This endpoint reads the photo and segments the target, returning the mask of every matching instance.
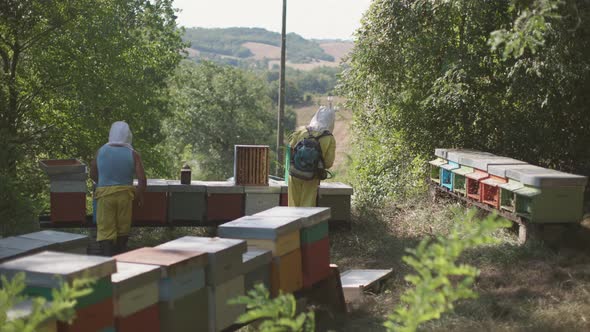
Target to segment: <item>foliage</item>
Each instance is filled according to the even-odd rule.
[[[213,53],[240,58],[246,58],[253,55],[249,49],[243,46],[244,43],[249,42],[260,43],[280,47],[281,39],[281,33],[271,32],[262,28],[226,28],[224,29],[188,28],[185,32],[183,39],[191,44],[191,48],[208,53]],[[307,63],[314,59],[318,60],[335,61],[331,55],[325,53],[318,43],[312,40],[307,40],[300,36],[294,33],[288,33],[286,43],[288,49],[287,56],[288,60],[295,63]]]
[[[246,312],[238,318],[237,323],[243,324],[260,321],[258,330],[262,332],[285,332],[292,331],[311,332],[315,331],[315,316],[313,311],[297,315],[296,310],[296,300],[292,294],[281,294],[273,299],[270,298],[268,290],[261,284],[257,284],[254,289],[248,291],[248,296],[241,296],[231,300],[229,303],[235,305],[239,304],[246,305]]]
[[[286,69],[286,103],[290,105],[301,104],[304,100],[304,94],[328,94],[332,93],[337,81],[337,77],[340,72],[341,68],[320,67],[307,71],[298,70],[288,67]],[[271,87],[271,97],[276,104],[278,99],[279,72],[277,68],[266,73],[266,77]]]
[[[535,0],[533,4],[520,9],[520,13],[518,17],[514,22],[510,31],[503,29],[497,30],[491,33],[491,38],[489,42],[493,50],[499,49],[503,43],[505,45],[502,53],[504,60],[510,57],[519,58],[524,54],[525,49],[529,49],[534,54],[539,47],[544,46],[544,34],[550,28],[546,19],[557,19],[560,17],[556,13],[558,6],[562,1],[560,0]],[[513,11],[517,10],[515,4],[509,9]]]
[[[435,319],[439,319],[443,313],[454,309],[454,303],[462,299],[472,299],[477,297],[477,293],[471,289],[480,271],[475,267],[457,262],[464,251],[483,245],[493,244],[500,241],[491,235],[496,230],[511,226],[510,222],[504,219],[498,219],[496,215],[491,215],[482,220],[475,218],[477,210],[472,209],[464,215],[459,214],[449,234],[445,237],[438,237],[434,242],[429,238],[423,239],[416,249],[409,249],[410,256],[404,256],[403,260],[415,269],[417,274],[405,276],[405,280],[414,286],[401,295],[401,303],[389,317],[384,325],[388,330],[397,331],[415,331],[422,323]]]
[[[75,316],[75,311],[76,299],[88,295],[93,291],[90,287],[94,280],[89,279],[76,279],[71,284],[63,283],[61,288],[52,290],[52,301],[48,303],[45,299],[40,297],[32,299],[32,310],[30,315],[8,319],[7,314],[9,309],[22,302],[28,300],[21,294],[25,288],[25,273],[18,273],[10,282],[5,276],[1,276],[2,284],[0,291],[0,332],[33,332],[48,319],[54,319],[71,322]]]
[[[106,141],[110,124],[118,119],[130,122],[135,137],[134,146],[141,152],[149,171],[153,173],[162,168],[161,158],[157,158],[154,146],[162,139],[159,128],[161,119],[166,116],[168,107],[166,80],[183,56],[179,52],[183,47],[170,0],[150,1],[146,0],[54,1],[30,0],[9,0],[0,2],[0,141],[4,145],[0,162],[0,174],[19,184],[9,191],[17,191],[36,199],[45,188],[36,163],[39,159],[77,157],[89,162],[98,147]]]
[[[188,146],[194,160],[184,160],[192,162],[193,168],[201,179],[220,180],[233,175],[234,144],[260,144],[273,145],[275,120],[270,99],[267,95],[267,88],[263,80],[248,72],[228,66],[222,66],[207,62],[197,65],[189,61],[184,61],[170,83],[174,114],[167,122],[165,127],[170,139],[169,143],[172,148],[176,165],[173,169],[179,169],[183,160],[177,159]]]
[[[590,119],[588,90],[590,86],[590,42],[588,38],[590,5],[584,0],[569,0],[555,11],[561,18],[543,14],[546,27],[543,33],[544,45],[537,45],[533,54],[527,46],[519,58],[504,60],[501,50],[491,50],[488,41],[494,31],[510,28],[516,18],[509,0],[485,1],[375,0],[363,18],[347,68],[343,74],[340,89],[354,113],[353,125],[355,150],[354,160],[357,192],[367,192],[366,202],[378,203],[385,197],[400,197],[413,193],[415,183],[425,177],[425,161],[432,156],[435,147],[458,147],[478,149],[523,160],[527,162],[564,171],[590,175],[590,150],[582,148],[590,139]],[[518,1],[518,8],[524,8],[531,1]],[[384,191],[371,190],[377,182]]]

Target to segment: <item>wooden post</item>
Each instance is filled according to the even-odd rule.
[[[283,0],[282,24],[281,45],[281,54],[280,77],[280,83],[278,100],[279,106],[277,124],[277,145],[276,149],[277,156],[276,175],[281,177],[283,166],[283,155],[284,133],[283,121],[284,117],[285,99],[285,73],[286,39],[286,18],[287,0]]]

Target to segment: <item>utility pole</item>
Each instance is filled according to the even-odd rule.
[[[286,41],[286,20],[287,0],[283,0],[282,22],[281,45],[281,53],[280,76],[279,80],[280,82],[278,99],[279,108],[277,122],[277,148],[276,152],[277,156],[276,175],[280,177],[282,175],[283,165],[283,155],[284,133],[284,127],[283,125],[284,121],[285,95],[285,75]]]

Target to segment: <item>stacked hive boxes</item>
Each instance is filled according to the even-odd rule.
[[[88,236],[54,231],[47,230],[43,231],[0,239],[0,262],[29,254],[46,250],[50,250],[64,252],[85,254],[86,250],[89,241]]]
[[[26,287],[24,291],[24,295],[45,297],[48,301],[52,299],[52,288],[59,288],[61,281],[70,283],[76,278],[88,277],[97,279],[92,288],[92,293],[78,299],[76,307],[76,317],[70,326],[65,322],[58,322],[58,331],[78,331],[82,332],[91,331],[100,331],[114,326],[113,311],[113,292],[111,280],[111,274],[116,271],[115,260],[108,258],[46,251],[41,253],[19,258],[0,264],[0,273],[8,278],[13,278],[18,272],[25,272],[25,279]]]
[[[242,267],[242,255],[246,252],[247,248],[246,241],[242,240],[185,236],[158,246],[156,248],[168,250],[181,251],[199,251],[208,253],[208,264],[206,268],[206,281],[209,299],[209,331],[220,331],[232,325],[245,309],[242,305],[231,305],[227,302],[232,298],[239,296],[244,295],[244,279]]]
[[[204,270],[207,263],[207,253],[192,251],[175,251],[156,248],[141,248],[114,257],[117,261],[130,263],[154,265],[160,267],[159,293],[160,331],[208,331],[208,296],[205,284],[205,274]]]
[[[50,194],[51,222],[83,222],[86,218],[86,196],[87,188],[86,183],[87,177],[87,170],[86,165],[75,159],[70,159],[66,160],[44,160],[40,161],[40,166],[50,178]]]
[[[11,308],[6,312],[6,321],[9,322],[19,319],[27,319],[33,312],[33,304],[31,300],[27,300],[17,304]],[[57,324],[56,320],[51,318],[43,322],[37,326],[36,332],[57,332]]]
[[[330,250],[328,232],[328,221],[330,218],[330,208],[320,207],[276,207],[269,210],[256,214],[255,216],[264,217],[274,217],[299,218],[301,223],[300,238],[300,244],[302,259],[302,280],[304,288],[308,288],[320,281],[326,279],[330,274]]]
[[[255,285],[260,284],[264,285],[267,290],[271,288],[270,278],[271,272],[272,252],[269,250],[261,249],[253,246],[249,246],[247,251],[242,256],[244,279],[244,291],[246,292],[254,288]]]
[[[132,332],[136,331],[149,332],[156,332],[160,331],[160,321],[158,304],[159,296],[159,290],[160,270],[159,266],[120,262],[117,262],[117,272],[111,276],[113,287],[115,327],[118,332]]]
[[[294,292],[302,288],[302,274],[300,240],[300,218],[296,217],[269,217],[247,216],[222,225],[218,229],[218,234],[222,237],[243,239],[247,240],[249,246],[253,246],[272,251],[273,257],[271,272],[271,295],[276,296],[280,290],[290,293]]]
[[[438,158],[430,164],[437,164],[441,173],[444,165],[441,161],[457,164],[461,167],[452,169],[454,179],[451,187],[447,189],[464,194],[471,199],[484,203],[498,209],[518,214],[531,222],[542,223],[564,223],[580,221],[583,211],[583,196],[587,181],[587,177],[560,172],[527,164],[522,161],[471,150],[445,149],[436,149],[435,153]],[[461,177],[467,177],[463,188]],[[441,183],[436,179],[432,179],[435,183]]]
[[[192,181],[191,184],[182,184],[177,180],[172,181],[168,181],[169,202],[168,221],[171,222],[177,221],[186,222],[203,223],[205,219],[207,206],[206,199],[206,186],[202,183],[196,181]]]
[[[149,179],[147,182],[146,192],[144,194],[144,201],[142,206],[138,206],[138,200],[134,200],[132,219],[134,223],[142,224],[142,222],[159,223],[163,224],[167,222],[168,202],[168,181],[161,179]],[[135,181],[135,185],[137,185],[137,181]]]
[[[224,181],[218,182],[205,182],[207,194],[207,221],[210,223],[219,223],[237,219],[244,215],[244,187],[240,185],[234,185],[233,182]]]

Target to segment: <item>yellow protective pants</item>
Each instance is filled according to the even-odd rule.
[[[289,175],[288,192],[288,205],[291,207],[317,207],[317,198],[318,190],[320,182],[319,179],[307,180],[303,180],[290,176]]]
[[[119,237],[128,235],[131,227],[132,215],[132,204],[135,193],[133,186],[111,186],[109,187],[98,187],[95,193],[95,199],[97,199],[97,241],[108,240],[115,240]]]

